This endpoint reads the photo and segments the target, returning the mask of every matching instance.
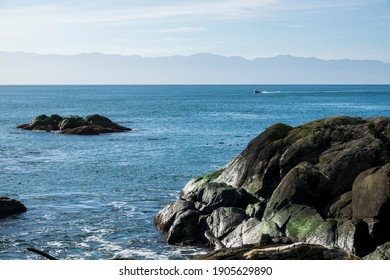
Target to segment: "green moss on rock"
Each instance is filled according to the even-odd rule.
[[[314,208],[306,207],[292,215],[286,226],[286,236],[293,238],[299,239],[300,240],[304,240],[315,230],[322,224],[324,223],[324,219],[320,216]]]
[[[33,120],[33,122],[46,121],[44,120],[48,119],[48,116],[45,114],[41,114],[43,115],[36,116]]]
[[[221,175],[224,170],[225,169],[220,169],[214,172],[203,175],[195,178],[195,183],[196,183],[202,180],[206,182],[205,183],[209,182],[217,178]]]
[[[79,116],[75,115],[77,116],[71,116],[64,119],[63,120],[59,125],[61,130],[62,130],[79,127],[87,125],[87,124],[84,120],[84,119]]]

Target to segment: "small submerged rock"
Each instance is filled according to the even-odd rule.
[[[14,199],[13,199],[6,197],[0,197],[0,218],[4,218],[15,214],[19,214],[24,212],[27,211],[27,208],[20,202]]]
[[[106,117],[96,114],[90,115],[84,118],[77,116],[63,117],[55,114],[50,116],[44,115],[40,115],[34,118],[30,123],[24,124],[17,126],[17,128],[27,130],[35,130],[51,132],[52,131],[59,131],[63,134],[74,135],[98,135],[102,133],[107,133],[120,132],[131,131],[131,129],[120,125],[112,121]]]

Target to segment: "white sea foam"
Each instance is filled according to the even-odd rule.
[[[114,259],[161,259],[159,260],[169,259],[169,257],[165,255],[161,254],[159,254],[151,250],[139,249],[123,249],[115,254],[113,258]]]

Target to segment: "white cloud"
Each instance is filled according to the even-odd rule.
[[[200,19],[218,20],[268,17],[279,11],[300,10],[312,10],[325,9],[366,5],[370,3],[383,2],[383,0],[336,0],[320,1],[298,0],[196,0],[175,2],[159,1],[156,4],[155,1],[145,2],[142,6],[127,2],[114,6],[102,5],[101,1],[91,2],[76,5],[68,5],[66,1],[56,2],[50,1],[33,6],[33,5],[21,7],[5,8],[3,4],[0,10],[0,24],[5,22],[12,23],[18,22],[22,24],[37,24],[41,23],[48,24],[68,24],[113,23],[117,22],[122,23],[139,23],[145,21],[179,18],[183,20]]]
[[[206,1],[196,1],[176,2],[176,4],[152,5],[154,4],[138,6],[127,3],[122,6],[116,6],[110,7],[98,5],[81,5],[75,6],[65,5],[61,5],[57,2],[48,2],[45,4],[8,8],[1,7],[0,11],[0,22],[9,21],[35,22],[58,23],[81,23],[128,22],[142,20],[148,20],[179,17],[222,18],[243,17],[253,15],[254,11],[260,7],[270,6],[277,3],[277,0],[230,0],[226,1],[218,0],[210,0]]]
[[[201,32],[207,30],[203,27],[193,27],[188,26],[184,27],[180,27],[165,29],[160,30],[159,32],[162,33],[185,33],[190,32],[188,33],[197,32]]]
[[[280,2],[285,10],[303,10],[301,11],[310,10],[336,9],[339,8],[353,8],[362,6],[366,6],[378,4],[386,2],[386,0],[331,0],[323,1],[301,0],[282,0]]]

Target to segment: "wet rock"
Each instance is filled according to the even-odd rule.
[[[29,123],[27,124],[23,124],[16,127],[18,128],[28,130],[36,130],[53,131],[60,130],[59,126],[62,121],[63,121],[63,117],[62,117],[58,115],[54,114],[50,116],[44,114],[36,117]]]
[[[85,121],[93,126],[99,133],[116,132],[117,132],[127,131],[132,130],[128,128],[113,122],[109,119],[106,117],[97,114],[93,114],[88,116],[84,118]]]
[[[194,210],[186,210],[176,216],[174,221],[172,225],[169,229],[166,239],[169,244],[174,244],[189,245],[197,243],[198,239],[199,231],[200,230],[198,225],[199,217],[199,212]]]
[[[177,216],[178,216],[189,210],[196,210],[195,206],[193,202],[184,200],[182,199],[178,199],[178,200],[171,204],[167,206],[163,209],[154,217],[154,221],[158,229],[162,231],[163,232],[168,232],[170,228],[173,224]]]
[[[237,189],[225,184],[217,183],[213,183],[203,187],[199,187],[199,181],[186,188],[178,200],[164,208],[155,216],[154,221],[158,229],[162,231],[167,238],[168,243],[192,244],[199,242],[206,242],[204,235],[204,231],[211,230],[215,236],[219,237],[223,235],[226,235],[238,225],[248,218],[245,212],[246,206],[253,201],[253,197],[247,193],[244,189]],[[187,231],[187,235],[182,233]],[[184,219],[189,216],[188,220]]]
[[[7,217],[11,215],[23,213],[23,212],[27,211],[27,208],[20,202],[14,199],[13,199],[6,197],[0,197],[0,218],[2,218]]]
[[[81,126],[79,127],[70,128],[62,129],[61,132],[62,134],[71,135],[99,135],[99,132],[95,129],[93,127],[87,126]]]

